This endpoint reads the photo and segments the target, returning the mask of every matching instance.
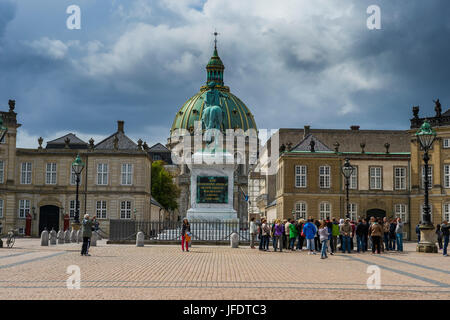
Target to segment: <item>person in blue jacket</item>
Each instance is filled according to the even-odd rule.
[[[303,232],[307,241],[307,249],[309,249],[308,255],[309,254],[315,254],[317,253],[313,250],[315,249],[314,243],[314,239],[317,231],[317,228],[313,222],[311,221],[314,221],[310,218],[304,226],[303,228]]]

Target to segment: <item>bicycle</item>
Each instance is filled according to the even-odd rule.
[[[10,230],[7,235],[6,244],[6,245],[8,248],[12,248],[15,242],[15,232],[17,231],[13,230]]]

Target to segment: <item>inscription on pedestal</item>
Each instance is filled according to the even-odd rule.
[[[228,203],[228,176],[197,176],[197,203]]]

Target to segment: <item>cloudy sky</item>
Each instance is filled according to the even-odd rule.
[[[22,124],[18,138],[19,147],[37,147],[37,138],[41,136],[47,141],[72,131],[87,141],[91,137],[97,140],[116,132],[116,120],[125,120],[125,132],[135,140],[141,138],[149,143],[166,142],[174,116],[183,103],[203,85],[206,79],[205,66],[212,53],[214,29],[220,33],[218,45],[219,53],[225,65],[225,82],[247,105],[253,113],[259,128],[302,127],[307,124],[315,128],[346,128],[356,123],[363,129],[407,129],[413,105],[421,105],[421,116],[434,114],[432,99],[439,97],[445,110],[450,106],[450,2],[446,0],[281,0],[54,0],[0,0],[0,110],[7,110],[7,99],[16,99],[16,111]],[[81,30],[68,30],[66,8],[73,3],[81,7]],[[381,10],[381,30],[369,30],[366,25],[368,5],[377,4]]]

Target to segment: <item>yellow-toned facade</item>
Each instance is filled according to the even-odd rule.
[[[38,236],[45,223],[48,214],[57,215],[57,229],[64,230],[64,216],[69,216],[72,223],[75,210],[76,185],[74,176],[71,171],[71,165],[78,153],[85,165],[79,186],[80,219],[86,213],[97,217],[101,229],[108,234],[110,219],[158,219],[159,208],[151,204],[151,159],[146,151],[138,147],[134,150],[124,150],[119,148],[110,150],[97,150],[92,143],[88,146],[77,148],[69,144],[62,148],[43,148],[41,144],[35,149],[16,148],[17,131],[20,126],[15,120],[15,111],[2,112],[3,118],[11,120],[5,122],[8,129],[5,140],[0,145],[0,220],[2,227],[1,233],[5,233],[11,229],[19,230],[19,234],[25,234],[27,213],[31,216],[31,236]],[[107,164],[107,171],[101,184],[98,183],[98,164]],[[126,180],[121,179],[125,163],[130,171]]]

